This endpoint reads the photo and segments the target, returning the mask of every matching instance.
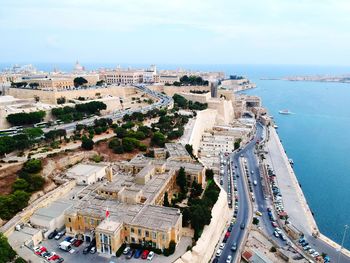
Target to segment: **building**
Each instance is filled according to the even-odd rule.
[[[93,164],[77,164],[66,172],[67,177],[73,179],[77,180],[77,184],[88,185],[89,185],[98,181],[101,181],[106,175],[107,166],[105,165]]]
[[[142,83],[143,79],[143,74],[144,72],[140,70],[136,70],[126,69],[128,70],[116,69],[118,70],[108,71],[100,74],[101,81],[102,80],[106,80],[104,81],[108,84],[117,84],[128,85]]]
[[[38,228],[47,230],[46,235],[50,234],[49,233],[55,229],[60,229],[64,226],[65,222],[65,211],[72,207],[73,203],[67,200],[59,200],[52,202],[49,206],[41,208],[34,212],[30,219],[30,224]]]
[[[128,162],[120,162],[107,169],[107,180],[88,185],[76,195],[77,202],[71,207],[65,211],[65,220],[66,232],[88,242],[95,238],[98,252],[113,256],[123,243],[130,244],[134,243],[163,250],[169,247],[170,242],[178,243],[182,236],[182,215],[179,209],[162,206],[166,191],[170,197],[176,191],[176,176],[180,168],[184,166],[189,185],[194,181],[205,185],[205,170],[204,166],[191,158],[183,146],[179,144],[166,144],[166,155],[171,156],[167,159],[154,159],[138,155]],[[94,169],[81,167],[77,165],[71,174],[76,178],[76,170],[83,171],[79,173],[91,174]]]

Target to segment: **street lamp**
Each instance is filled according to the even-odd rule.
[[[350,226],[346,225],[344,227],[344,231],[342,240],[340,250],[339,248],[337,263],[340,263],[339,259],[340,260],[341,251],[343,247],[344,243],[347,230],[349,227]]]

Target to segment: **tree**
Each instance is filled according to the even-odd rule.
[[[208,181],[209,181],[213,180],[214,176],[214,173],[212,169],[207,169],[205,173],[206,179]]]
[[[164,195],[163,206],[167,207],[171,207],[170,206],[168,198],[168,192],[165,192]]]
[[[239,138],[235,140],[234,144],[234,148],[235,150],[241,147],[240,146],[242,140],[243,139]]]
[[[0,263],[3,263],[12,262],[15,257],[16,257],[16,253],[12,248],[8,242],[7,238],[5,237],[3,233],[0,232]]]
[[[187,181],[185,169],[186,168],[182,167],[179,170],[179,171],[176,178],[176,182],[180,189],[182,193],[186,194],[187,192]]]
[[[35,111],[37,112],[23,113],[19,113],[9,114],[6,118],[9,123],[16,126],[21,125],[28,125],[38,123],[42,121],[46,114],[46,112],[44,111]]]
[[[92,150],[94,145],[94,141],[90,138],[88,138],[85,136],[82,137],[82,142],[81,147],[86,150]]]
[[[18,179],[13,183],[12,187],[12,191],[21,190],[25,191],[28,190],[29,185],[27,181],[23,179],[20,178]]]
[[[7,136],[2,136],[4,137],[0,137],[0,156],[1,156],[8,153],[12,152],[15,148],[15,141],[13,137]]]
[[[258,225],[259,223],[259,219],[257,217],[253,217],[253,221],[251,222],[255,225]]]
[[[33,141],[41,137],[44,133],[42,129],[40,128],[28,128],[24,129],[24,132],[28,137],[31,141]]]
[[[164,134],[163,134],[160,132],[155,132],[152,137],[151,141],[153,145],[156,145],[160,147],[164,147],[165,142],[166,140]]]
[[[74,82],[74,86],[77,87],[81,86],[88,83],[88,82],[85,78],[81,77],[76,77],[73,82]]]
[[[59,97],[61,98],[57,98],[57,104],[62,104],[66,103],[66,98],[64,97]]]
[[[182,96],[178,94],[174,94],[173,97],[174,102],[176,103],[178,107],[182,108],[186,108],[185,109],[188,107],[188,103],[187,99]]]
[[[23,172],[32,173],[37,173],[42,170],[42,161],[39,159],[29,159],[24,165],[22,169]]]
[[[191,197],[196,197],[200,196],[203,190],[201,185],[199,184],[195,181],[193,181],[191,188]]]

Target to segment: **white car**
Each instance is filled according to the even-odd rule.
[[[225,245],[225,243],[221,243],[219,248],[222,250],[224,249]]]
[[[312,256],[313,258],[314,256],[314,258],[319,256],[319,253],[317,251],[313,253]]]
[[[148,258],[146,259],[151,261],[152,260],[154,256],[154,252],[152,251],[150,251],[147,257]]]
[[[216,257],[220,257],[222,252],[221,248],[220,250],[219,248],[216,253]]]
[[[124,255],[128,254],[130,250],[130,247],[126,247],[123,252]]]
[[[232,259],[232,256],[230,255],[229,254],[226,260],[226,263],[231,263]]]

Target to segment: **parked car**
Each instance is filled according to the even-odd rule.
[[[88,254],[90,252],[91,248],[92,247],[88,246],[83,249],[83,254]]]
[[[273,222],[272,220],[271,225],[276,228],[277,227],[279,226],[277,224],[274,220]]]
[[[35,254],[40,255],[46,252],[47,252],[47,251],[46,247],[41,246],[39,247],[34,248]]]
[[[237,244],[238,243],[234,242],[231,247],[231,251],[236,251],[237,249]]]
[[[123,254],[126,255],[129,253],[130,249],[130,247],[126,247],[123,251]]]
[[[48,236],[48,239],[53,239],[57,234],[58,232],[55,228],[55,230],[51,232]]]
[[[216,252],[216,257],[220,257],[222,252],[221,248],[220,250],[219,248]]]
[[[228,255],[226,261],[226,263],[231,263],[232,259],[232,256],[230,255]]]
[[[148,255],[150,252],[148,250],[144,250],[142,253],[141,258],[143,259],[147,259]]]
[[[49,253],[43,257],[46,259],[47,259],[47,260],[57,254],[54,252],[50,252],[52,253]]]
[[[243,230],[245,227],[245,223],[241,223],[240,228],[241,229]]]
[[[274,236],[278,238],[279,236],[280,235],[276,232],[278,231],[274,231]]]
[[[137,249],[134,255],[134,258],[140,258],[142,253],[142,249]]]
[[[76,240],[73,244],[73,246],[78,247],[84,242],[81,240]]]
[[[93,246],[90,251],[91,254],[95,254],[96,252],[96,248],[97,247]]]
[[[52,260],[56,260],[60,258],[60,256],[56,254],[53,255],[47,259],[51,261]]]
[[[147,257],[148,258],[146,259],[151,261],[152,260],[154,256],[154,252],[152,251],[151,250]]]
[[[133,256],[135,252],[135,250],[134,249],[130,249],[130,250],[126,256],[127,259],[131,259]]]
[[[223,250],[225,246],[225,243],[221,243],[219,247],[222,251]]]
[[[59,240],[65,233],[65,231],[60,231],[62,232],[58,232],[55,237],[55,240]]]

